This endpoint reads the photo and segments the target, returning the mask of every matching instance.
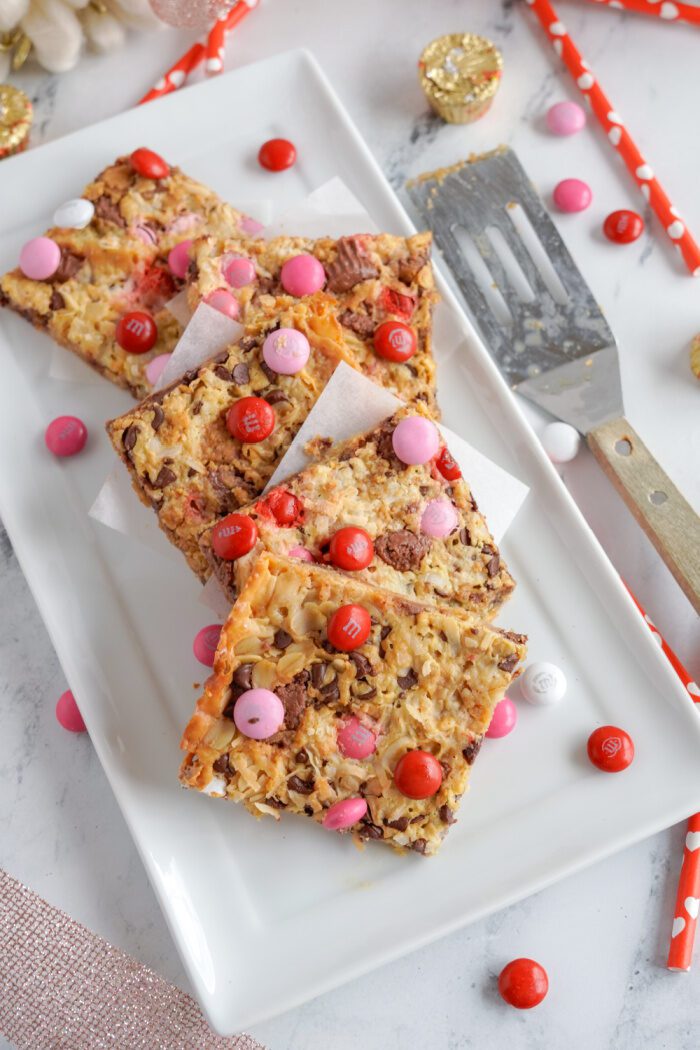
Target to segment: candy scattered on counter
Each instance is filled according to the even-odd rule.
[[[48,280],[57,270],[61,260],[61,249],[55,241],[48,237],[40,236],[32,239],[25,243],[21,250],[19,260],[19,267],[24,276],[33,280]]]
[[[135,354],[148,353],[156,343],[158,335],[157,327],[152,317],[144,311],[133,311],[123,315],[117,324],[115,334],[117,344],[128,353]]]
[[[278,172],[290,168],[296,162],[296,147],[288,140],[279,138],[266,141],[260,148],[258,155],[258,160],[261,166],[270,171]]]
[[[312,254],[302,253],[286,261],[283,265],[280,272],[280,280],[283,288],[290,294],[299,297],[310,295],[322,289],[326,281],[326,275],[322,264]]]
[[[498,979],[498,985],[499,993],[506,1003],[518,1009],[530,1009],[540,1004],[547,994],[549,986],[548,978],[546,970],[534,960],[527,958],[518,958],[508,963],[501,972]]]
[[[346,526],[336,531],[331,538],[329,546],[329,557],[332,564],[337,567],[349,571],[356,571],[364,569],[371,563],[374,556],[374,545],[370,536],[363,528],[352,526]]]
[[[520,679],[520,691],[525,700],[536,706],[549,706],[557,703],[562,700],[566,692],[567,684],[564,673],[556,665],[546,662],[536,662],[527,666]]]
[[[429,103],[438,115],[447,122],[464,124],[475,121],[484,115],[490,107],[500,84],[503,62],[501,53],[489,39],[472,33],[454,33],[439,37],[429,43],[422,52],[418,64],[420,82]]]
[[[578,431],[569,424],[557,421],[549,424],[544,428],[541,438],[542,444],[551,461],[558,464],[569,462],[574,459],[580,448],[581,439]]]
[[[169,166],[162,157],[150,149],[144,148],[139,148],[130,155],[130,163],[135,172],[145,178],[156,180],[164,178],[169,175],[170,170]]]
[[[417,341],[415,331],[409,326],[401,321],[391,320],[382,323],[376,330],[373,337],[373,343],[375,351],[379,356],[387,360],[403,363],[408,360],[415,354],[417,347]]]
[[[232,513],[228,515],[216,524],[212,530],[211,539],[212,547],[216,555],[225,560],[234,560],[247,554],[254,547],[258,537],[258,531],[255,522],[250,516]]]
[[[332,646],[339,650],[347,652],[352,651],[365,643],[371,631],[371,617],[364,607],[354,604],[349,604],[340,607],[335,611],[328,622],[327,629],[327,637]]]
[[[347,829],[355,824],[366,815],[368,808],[366,800],[362,798],[353,798],[340,801],[330,806],[324,816],[322,823],[326,829],[339,831]]]
[[[571,178],[560,181],[555,187],[553,193],[554,202],[561,212],[571,213],[582,211],[590,206],[592,199],[592,192],[588,184],[578,179]]]
[[[91,223],[95,210],[94,203],[84,198],[75,198],[67,201],[57,208],[53,217],[55,226],[63,228],[82,229]]]
[[[145,371],[147,379],[151,386],[155,386],[158,382],[171,356],[170,352],[157,356],[147,363]]]
[[[186,239],[175,245],[170,251],[168,255],[168,265],[171,272],[174,276],[182,280],[186,277],[189,265],[189,251],[192,244],[192,239]]]
[[[359,721],[357,717],[351,716],[338,732],[337,737],[338,746],[343,755],[354,760],[363,760],[376,751],[376,735]]]
[[[60,725],[65,729],[74,733],[79,733],[86,732],[87,728],[80,712],[72,691],[69,690],[62,693],[57,702],[55,710],[56,717]]]
[[[574,134],[582,130],[586,123],[586,115],[584,109],[577,103],[570,101],[562,101],[553,105],[547,110],[546,117],[547,126],[554,135],[565,136]]]
[[[237,288],[241,288],[246,286],[254,281],[256,276],[255,267],[250,259],[240,256],[232,256],[226,260],[222,267],[222,273],[224,278],[230,286]]]
[[[632,243],[638,239],[644,230],[644,220],[638,213],[625,209],[611,212],[605,220],[603,226],[603,232],[610,241],[620,244]]]
[[[308,340],[302,332],[293,328],[279,328],[268,335],[265,339],[263,345],[263,357],[266,363],[274,372],[284,375],[296,374],[304,368],[310,356],[310,345]]]
[[[403,755],[399,761],[394,771],[394,782],[397,790],[407,797],[418,800],[428,798],[436,794],[442,784],[443,770],[437,758],[430,753],[422,750],[412,750]]]
[[[59,457],[71,456],[81,451],[85,446],[88,434],[86,426],[79,418],[71,416],[60,416],[53,420],[45,430],[45,443],[50,452]]]
[[[399,460],[408,465],[423,465],[437,454],[439,447],[439,433],[434,423],[422,416],[411,416],[400,421],[392,433],[392,447]]]
[[[203,628],[196,634],[193,644],[193,650],[195,658],[201,663],[209,667],[213,667],[214,663],[214,659],[222,628],[221,623],[209,625]]]
[[[232,320],[236,320],[240,313],[240,306],[236,298],[228,290],[221,288],[210,293],[205,297],[204,302],[212,308],[217,310]]]
[[[603,772],[615,773],[625,770],[633,762],[635,751],[633,741],[626,731],[618,727],[608,725],[597,728],[590,736],[587,743],[587,752],[591,763]]]
[[[242,693],[235,702],[233,714],[235,725],[243,735],[256,740],[264,740],[273,735],[283,726],[285,714],[283,703],[274,692],[264,688],[253,688]]]
[[[275,424],[275,415],[272,406],[263,398],[252,396],[247,396],[236,401],[229,409],[226,415],[226,425],[232,436],[245,443],[256,443],[265,439],[273,432]]]
[[[491,722],[488,729],[485,734],[486,738],[496,739],[501,738],[512,732],[516,725],[518,716],[516,706],[509,698],[504,697],[495,707]]]

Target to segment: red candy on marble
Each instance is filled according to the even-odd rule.
[[[170,171],[169,165],[165,161],[165,160],[152,150],[145,148],[139,148],[130,155],[130,163],[135,172],[143,177],[155,180],[161,179],[167,177]]]
[[[344,651],[352,651],[362,645],[368,639],[371,629],[371,617],[364,607],[352,604],[339,607],[329,620],[327,627],[327,636],[330,643],[337,649]]]
[[[625,770],[633,762],[635,751],[633,742],[627,731],[615,726],[607,725],[598,728],[590,736],[587,743],[587,751],[590,761],[601,771],[615,773]]]
[[[441,451],[436,461],[437,467],[441,475],[447,480],[452,481],[460,479],[462,475],[461,469],[450,453],[446,446]]]
[[[123,315],[117,324],[115,334],[117,344],[128,353],[135,354],[141,354],[149,352],[156,343],[158,334],[157,327],[152,317],[144,311],[133,311]]]
[[[414,750],[408,752],[401,757],[394,771],[394,782],[397,789],[406,797],[418,800],[432,797],[440,788],[443,778],[443,772],[441,764],[435,756],[428,752],[420,750]]]
[[[377,355],[389,361],[402,363],[407,361],[415,354],[417,347],[417,342],[414,330],[403,322],[394,320],[382,323],[376,330],[373,337],[373,344]]]
[[[644,229],[644,220],[640,215],[630,210],[622,209],[608,214],[603,226],[603,231],[606,237],[614,243],[623,244],[631,243],[640,237]]]
[[[338,530],[331,538],[329,548],[330,561],[336,567],[350,571],[356,571],[366,568],[372,561],[374,554],[373,542],[369,534],[363,528],[352,526],[347,526]]]
[[[55,710],[56,717],[60,725],[65,729],[71,732],[78,733],[86,732],[87,728],[80,712],[73,694],[70,690],[66,690],[58,699]]]
[[[506,1003],[518,1009],[530,1009],[538,1005],[547,995],[549,985],[546,970],[537,962],[528,958],[517,958],[506,965],[499,976],[498,985],[499,992]]]
[[[297,520],[303,508],[300,500],[292,494],[282,489],[279,489],[272,492],[267,499],[267,503],[275,519],[279,525],[291,525]]]
[[[70,416],[61,416],[53,420],[45,430],[45,443],[48,449],[55,455],[61,457],[74,455],[83,449],[87,440],[87,429],[85,425],[79,418]]]
[[[258,160],[261,166],[268,170],[278,172],[289,168],[296,162],[296,147],[288,140],[278,138],[266,141],[260,148],[258,155]]]
[[[226,516],[213,527],[211,535],[211,544],[216,555],[225,560],[230,561],[241,557],[250,552],[255,545],[258,537],[258,531],[255,522],[250,516],[232,513]]]
[[[273,432],[275,424],[275,416],[273,408],[265,399],[253,396],[249,396],[240,399],[234,403],[228,411],[226,417],[226,425],[232,436],[246,443],[256,443],[265,439]]]

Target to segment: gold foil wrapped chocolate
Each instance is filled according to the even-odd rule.
[[[421,84],[431,106],[441,118],[450,123],[468,123],[477,120],[487,112],[498,89],[502,72],[502,56],[492,42],[485,38],[471,33],[456,33],[440,37],[428,44],[419,59],[419,75]]]
[[[26,147],[33,119],[33,109],[31,101],[25,93],[9,84],[0,84],[0,159],[21,151]]]

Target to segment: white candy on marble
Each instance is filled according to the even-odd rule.
[[[541,437],[542,444],[549,458],[555,463],[565,463],[570,461],[578,454],[581,439],[578,431],[571,425],[561,422],[553,422],[546,426]]]
[[[95,210],[93,203],[85,198],[75,198],[67,201],[58,207],[54,214],[54,223],[57,227],[66,228],[83,229],[89,224],[93,217]]]
[[[548,706],[558,703],[565,696],[567,685],[565,675],[556,665],[546,662],[536,662],[527,666],[520,679],[520,690],[524,699],[536,706]]]

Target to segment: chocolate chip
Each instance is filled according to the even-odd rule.
[[[153,484],[155,488],[161,489],[167,486],[176,480],[177,475],[173,470],[166,466],[163,466],[160,470]]]
[[[477,736],[463,749],[462,754],[467,764],[471,765],[474,761],[478,754],[482,745],[483,737]]]
[[[189,467],[187,473],[187,477],[189,478],[193,477],[197,474],[197,470],[193,467]]]
[[[340,695],[339,685],[337,679],[334,679],[333,681],[321,689],[321,694],[327,702],[334,702],[339,699]]]
[[[270,797],[265,799],[265,803],[273,808],[280,809],[286,808],[286,803],[282,802],[282,801],[275,797]]]
[[[192,407],[192,415],[195,416],[199,414],[202,408],[202,401],[196,401]]]
[[[82,265],[84,261],[84,257],[72,252],[65,248],[61,248],[61,255],[58,267],[50,280],[61,283],[75,276]]]
[[[384,835],[384,831],[382,827],[369,822],[364,822],[359,830],[359,836],[363,839],[383,839]]]
[[[499,669],[507,673],[511,673],[519,662],[519,657],[517,653],[513,653],[497,664]]]
[[[305,805],[304,808],[304,813],[309,816],[313,816],[313,812],[314,814],[313,808],[309,805]]]
[[[100,195],[94,202],[96,217],[114,223],[123,228],[127,225],[126,221],[122,216],[117,202],[112,201],[107,195]]]
[[[49,306],[51,310],[56,311],[65,308],[65,301],[63,296],[57,289],[53,289],[51,294]]]
[[[309,678],[309,672],[305,670],[295,676],[291,682],[276,689],[275,693],[284,705],[285,713],[284,727],[289,730],[296,730],[301,723],[308,700],[306,688]]]
[[[404,571],[417,568],[431,545],[430,537],[424,536],[418,536],[408,530],[404,529],[380,535],[375,541],[374,545],[375,551],[382,560],[398,571]]]
[[[379,271],[376,265],[368,258],[355,237],[343,237],[338,240],[337,253],[335,260],[326,268],[327,281],[326,286],[328,290],[335,292],[347,292],[360,282],[377,276]]]
[[[422,822],[424,818],[423,814],[419,814],[419,815],[413,817],[410,821],[411,825],[415,824],[420,823]]]
[[[160,405],[155,405],[151,424],[154,431],[157,432],[164,421],[164,413]]]
[[[313,777],[307,780],[303,780],[297,775],[292,775],[287,782],[288,790],[304,795],[308,795],[313,792],[315,785],[315,781]]]
[[[384,641],[391,632],[393,628],[389,625],[383,625],[380,631],[380,641]]]
[[[273,644],[279,649],[284,650],[292,643],[292,637],[286,631],[280,628],[275,633],[273,640]]]
[[[410,849],[424,856],[426,851],[427,845],[427,841],[423,838],[419,838],[410,844]]]
[[[311,667],[311,682],[314,688],[320,689],[324,681],[326,664],[322,662],[315,662]]]
[[[470,532],[468,528],[465,526],[460,529],[459,534],[459,539],[462,544],[466,546],[472,546],[472,542]]]
[[[400,832],[405,832],[408,827],[409,821],[408,817],[403,816],[392,821],[388,821],[387,826],[392,828]]]
[[[283,402],[287,402],[291,403],[287,395],[281,389],[273,389],[265,394],[265,399],[269,404],[274,405]]]
[[[453,825],[456,821],[453,812],[447,804],[443,804],[439,809],[439,816],[442,822],[448,825]]]
[[[295,757],[298,762],[306,764],[309,760],[308,754],[306,750],[302,748],[297,752]]]
[[[520,634],[514,632],[501,629],[499,632],[502,636],[507,638],[517,644],[525,644],[528,640],[526,635]]]
[[[232,680],[233,684],[243,690],[247,690],[252,688],[252,674],[254,666],[252,663],[240,664],[233,675]]]
[[[265,360],[261,359],[259,362],[259,366],[266,376],[271,383],[276,381],[278,374],[272,370]]]
[[[498,572],[500,567],[500,556],[496,554],[492,557],[491,557],[486,566],[487,571],[489,578],[493,578]]]
[[[229,771],[229,754],[224,754],[215,760],[212,767],[215,772],[220,773],[225,773]]]
[[[349,659],[355,667],[356,674],[356,678],[359,679],[365,678],[369,675],[375,674],[373,668],[370,662],[366,656],[358,652],[353,652],[349,654]]]
[[[122,445],[127,452],[133,449],[135,445],[141,429],[136,425],[132,423],[124,432],[122,438]]]
[[[250,380],[250,375],[248,366],[244,363],[240,363],[235,365],[231,373],[232,378],[235,383],[240,386],[248,384]]]
[[[232,378],[231,372],[222,364],[218,364],[212,368],[212,373],[219,378],[227,382],[230,382]]]
[[[407,690],[412,688],[418,684],[418,677],[414,669],[412,667],[405,675],[397,677],[397,683],[402,690]]]
[[[240,350],[244,352],[248,352],[252,349],[257,345],[257,341],[254,337],[246,336],[239,341],[238,346]]]
[[[375,323],[372,317],[365,314],[349,310],[345,310],[339,315],[338,319],[341,325],[353,331],[359,336],[364,339],[368,338],[373,334],[375,327]]]

